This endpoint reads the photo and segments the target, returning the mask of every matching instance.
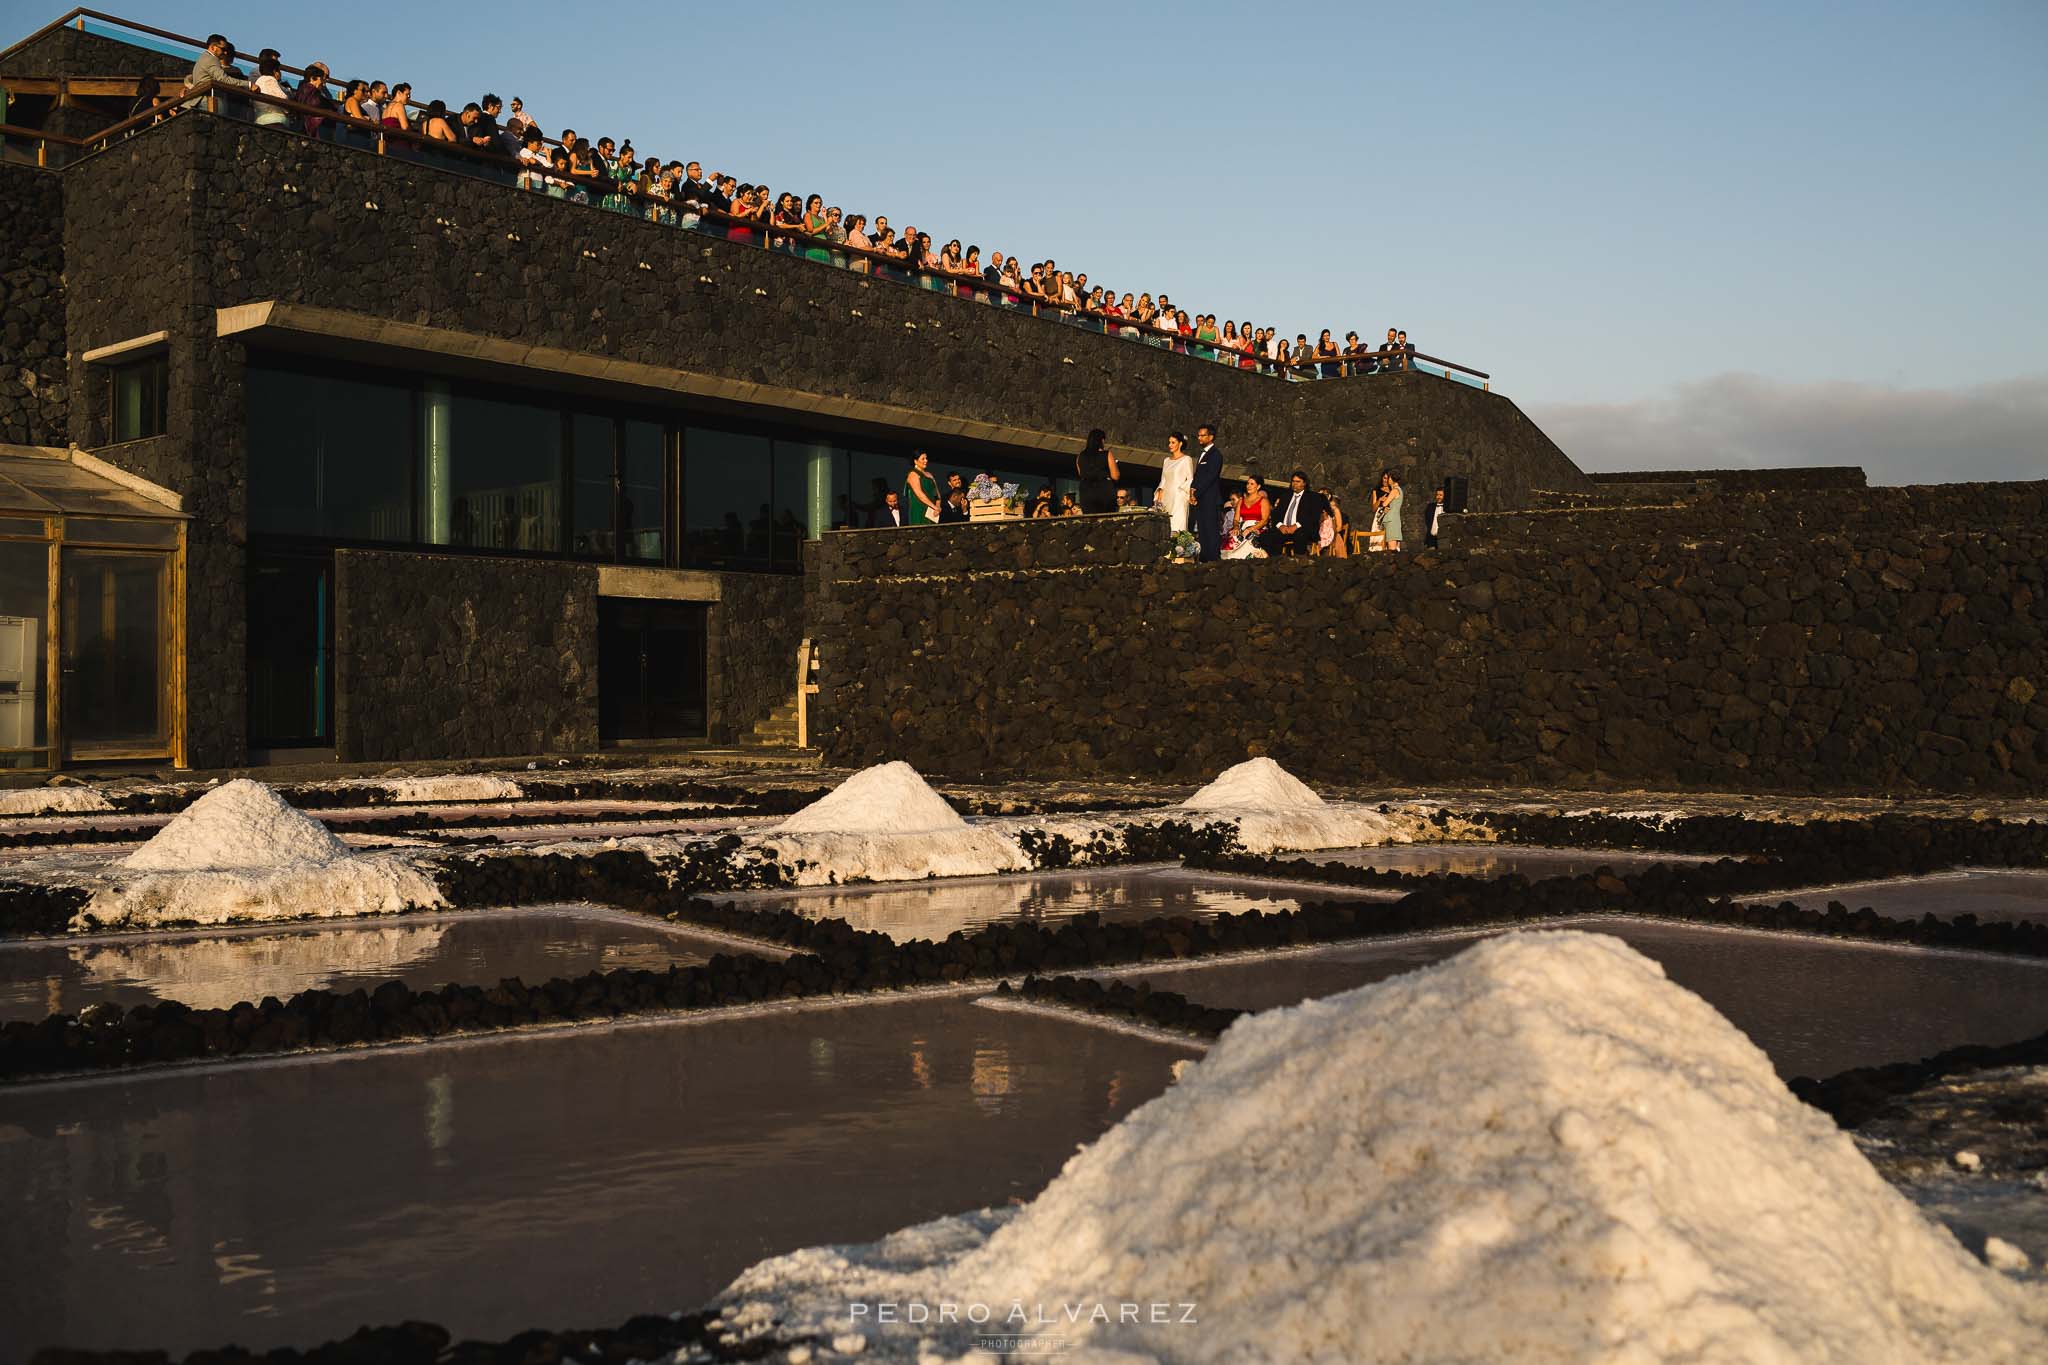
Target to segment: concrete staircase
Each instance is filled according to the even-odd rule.
[[[737,746],[743,749],[795,749],[797,745],[797,699],[793,696],[755,724],[751,733],[739,737]]]

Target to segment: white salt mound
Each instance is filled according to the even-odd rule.
[[[82,812],[105,812],[113,808],[97,788],[64,786],[38,788],[0,792],[0,816],[12,816]]]
[[[1258,757],[1229,768],[1183,803],[1184,808],[1206,810],[1229,809],[1290,809],[1320,807],[1325,803],[1315,792],[1270,758]]]
[[[859,771],[832,792],[787,818],[770,832],[783,833],[910,834],[965,830],[966,822],[907,762],[895,761]]]
[[[1080,1357],[1123,1351],[1178,1361],[2013,1361],[2042,1358],[2048,1304],[1982,1266],[1889,1186],[1827,1118],[1792,1098],[1760,1050],[1721,1016],[1617,939],[1579,932],[1498,937],[1439,965],[1331,998],[1240,1019],[1182,1081],[1078,1154],[1038,1198],[1013,1216],[987,1214],[913,1227],[870,1249],[813,1249],[755,1266],[719,1302],[728,1322],[838,1332],[861,1296],[990,1305],[999,1323],[1012,1305],[1080,1305]],[[862,1325],[868,1359],[919,1359],[919,1336],[964,1351],[975,1331]],[[1125,1302],[1195,1305],[1196,1324],[1116,1321]]]
[[[522,790],[516,782],[494,775],[445,775],[388,780],[380,785],[398,801],[409,803],[462,802],[508,800],[521,798]]]
[[[292,807],[264,783],[239,778],[209,792],[184,809],[121,864],[128,869],[155,871],[195,871],[213,869],[275,868],[332,862],[349,856],[349,849],[324,825]]]

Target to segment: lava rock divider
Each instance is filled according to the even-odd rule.
[[[1625,875],[1605,873],[1531,881],[1517,873],[1491,880],[1446,873],[1418,875],[1304,860],[1240,855],[1190,858],[1188,868],[1260,877],[1353,886],[1413,886],[1399,901],[1361,902],[1360,914],[1373,922],[1359,937],[1539,922],[1546,919],[1614,915],[1931,947],[1962,948],[2032,957],[2048,957],[2048,923],[1980,921],[1972,914],[1904,920],[1881,916],[1868,906],[1852,912],[1838,900],[1819,912],[1786,901],[1773,905],[1737,903],[1713,887],[1714,879],[1729,872],[1725,863],[1695,872],[1668,864]]]
[[[1917,1061],[1853,1068],[1825,1078],[1797,1077],[1787,1083],[1796,1097],[1832,1116],[1843,1129],[1858,1127],[1883,1113],[1893,1102],[1939,1082],[1982,1071],[2002,1068],[2048,1066],[2048,1032],[2004,1045],[1962,1045]]]
[[[1007,980],[999,984],[994,995],[1005,998],[1020,998],[1115,1020],[1129,1020],[1212,1040],[1248,1011],[1202,1005],[1179,994],[1155,989],[1148,983],[1133,984],[1072,976],[1040,977],[1027,976],[1014,991]]]
[[[1682,852],[1748,857],[1760,855],[1795,863],[1801,875],[1832,881],[1858,881],[1881,877],[1921,875],[1968,863],[2013,867],[2048,867],[2048,824],[2036,821],[2007,821],[1885,813],[1867,818],[1833,818],[1800,822],[1755,819],[1737,815],[1698,815],[1669,818],[1487,811],[1468,813],[1462,818],[1493,830],[1504,843],[1568,846],[1577,848]]]
[[[719,1362],[751,1362],[787,1352],[798,1341],[758,1339],[743,1342],[729,1339],[714,1314],[695,1312],[675,1315],[639,1315],[614,1328],[579,1330],[530,1329],[500,1341],[456,1340],[442,1325],[417,1321],[359,1329],[349,1337],[304,1349],[281,1347],[258,1352],[232,1345],[193,1351],[179,1358],[164,1350],[86,1350],[47,1348],[30,1357],[29,1365],[205,1365],[554,1365],[571,1361],[608,1365],[661,1360],[687,1348],[691,1358]]]

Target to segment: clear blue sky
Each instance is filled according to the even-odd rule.
[[[223,30],[245,51],[274,44],[296,65],[319,56],[338,74],[411,79],[420,98],[519,93],[548,129],[631,137],[641,152],[677,156],[992,248],[1057,259],[1121,290],[1167,290],[1182,304],[1295,330],[1406,327],[1420,348],[1494,372],[1498,388],[1533,411],[1614,404],[1637,416],[1718,375],[1760,375],[1773,403],[1808,401],[1827,384],[1966,393],[1987,385],[2048,375],[2048,3],[1418,5],[1041,3],[1024,5],[557,3],[363,7],[136,1],[115,12],[187,33]],[[2027,418],[2002,440],[2048,457]],[[53,16],[9,0],[21,32]]]

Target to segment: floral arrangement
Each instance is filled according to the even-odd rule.
[[[1020,485],[1013,483],[999,483],[985,473],[977,475],[966,491],[968,499],[975,502],[1011,502],[1017,497]]]
[[[1193,531],[1183,530],[1173,534],[1169,544],[1168,557],[1175,560],[1193,560],[1199,556],[1199,539]]]

